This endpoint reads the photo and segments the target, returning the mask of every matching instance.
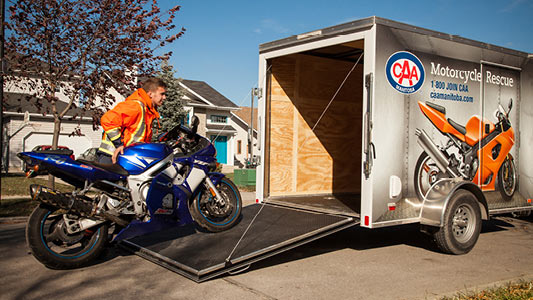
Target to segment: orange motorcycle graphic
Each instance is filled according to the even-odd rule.
[[[444,135],[448,137],[446,145],[441,147],[437,146],[423,130],[417,129],[418,142],[424,150],[416,164],[414,178],[414,185],[418,198],[423,199],[432,185],[442,178],[459,177],[474,182],[484,191],[491,191],[498,190],[505,201],[511,200],[517,187],[517,176],[513,156],[509,153],[515,142],[514,130],[509,119],[512,103],[512,98],[506,111],[500,104],[495,113],[498,122],[495,124],[487,120],[483,120],[478,116],[472,116],[464,127],[446,116],[446,111],[445,107],[429,102],[424,103],[418,102],[421,111],[436,128]]]

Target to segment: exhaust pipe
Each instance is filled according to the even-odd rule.
[[[91,217],[98,216],[122,226],[126,227],[129,223],[121,218],[103,210],[99,209],[97,205],[91,201],[86,200],[81,197],[63,193],[54,190],[40,185],[30,185],[30,192],[33,200],[41,201],[40,202],[57,208],[66,210],[70,213],[84,217]]]
[[[455,177],[459,177],[454,171],[449,168],[449,161],[447,157],[440,151],[435,143],[428,136],[425,131],[417,128],[415,132],[416,136],[418,137],[417,142],[423,149],[433,160],[436,164],[440,171],[444,173],[448,172],[450,174]]]

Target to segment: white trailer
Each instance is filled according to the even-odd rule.
[[[197,232],[193,227],[172,229],[123,241],[121,245],[154,262],[196,281],[202,281],[226,273],[237,272],[260,260],[352,226],[374,228],[419,222],[423,231],[434,235],[443,252],[458,254],[468,252],[476,244],[482,220],[493,214],[512,212],[525,214],[533,210],[533,152],[529,148],[533,140],[533,58],[529,54],[375,17],[372,17],[295,36],[261,45],[259,59],[259,119],[261,161],[257,170],[256,191],[259,204],[244,206],[240,222],[229,230],[215,234]],[[508,105],[510,97],[513,101],[512,111]],[[494,118],[491,113],[497,109],[499,113]]]
[[[257,170],[257,197],[260,201],[359,217],[363,227],[372,228],[419,222],[423,230],[440,237],[439,245],[446,252],[458,254],[468,252],[477,240],[482,219],[487,219],[493,214],[513,212],[531,213],[533,193],[533,130],[533,58],[530,54],[376,17],[371,17],[260,45],[259,76],[263,92],[259,102],[261,162]],[[492,113],[499,108],[510,123],[505,129]],[[432,120],[422,109],[432,110]],[[509,113],[510,98],[513,102]]]

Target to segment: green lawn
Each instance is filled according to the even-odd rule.
[[[26,178],[25,176],[17,174],[10,174],[6,175],[2,175],[1,180],[1,195],[4,196],[25,195],[29,196],[29,189],[30,185],[34,184],[38,184],[42,185],[47,186],[48,182],[47,176],[41,176],[34,178]],[[55,189],[64,192],[72,191],[73,187],[64,184],[60,184],[56,181],[55,185]]]
[[[26,178],[25,176],[18,174],[9,174],[7,175],[2,175],[1,182],[0,218],[1,217],[26,216],[30,214],[34,207],[38,206],[38,202],[29,200],[29,187],[33,184],[38,184],[47,186],[48,182],[47,176],[40,176],[37,178]],[[55,182],[55,189],[65,193],[73,190],[72,186],[62,184]],[[239,186],[239,190],[244,191],[255,191],[255,186]],[[22,196],[19,198],[13,199],[6,199],[6,196]],[[233,181],[233,173],[225,175]]]
[[[28,216],[31,212],[40,203],[37,201],[31,201],[30,198],[29,187],[33,184],[47,185],[48,181],[47,177],[42,176],[38,178],[26,178],[25,176],[18,174],[10,174],[1,176],[1,190],[0,213],[0,217]],[[72,191],[73,189],[71,186],[62,184],[55,182],[55,189],[64,192]],[[21,196],[21,197],[6,199],[10,196]]]
[[[0,206],[0,217],[10,217],[29,216],[33,209],[39,205],[39,201],[33,201],[27,198],[17,199],[2,199]]]
[[[533,281],[523,281],[517,283],[511,284],[498,288],[490,289],[475,293],[461,293],[456,295],[452,297],[445,297],[440,300],[483,300],[487,299],[494,300],[528,300],[533,299]]]

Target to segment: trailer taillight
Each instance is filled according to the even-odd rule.
[[[369,226],[369,216],[365,216],[364,221],[365,226]]]

